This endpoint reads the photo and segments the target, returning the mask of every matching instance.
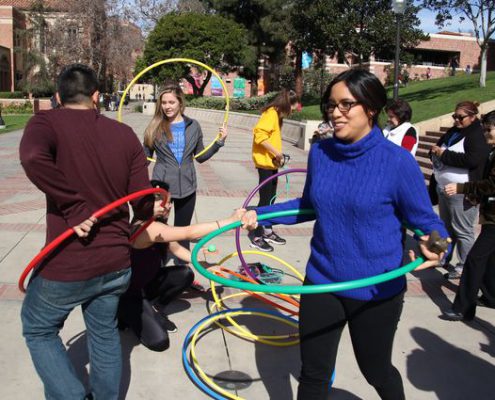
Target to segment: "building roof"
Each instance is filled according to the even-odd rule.
[[[32,8],[34,4],[40,0],[0,0],[0,6],[11,6],[23,10],[28,10]],[[67,10],[68,4],[63,0],[43,0],[42,2],[45,9],[47,10],[60,11]]]

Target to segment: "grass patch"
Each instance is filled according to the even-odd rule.
[[[465,75],[424,81],[412,82],[406,87],[399,88],[399,97],[404,99],[410,103],[413,111],[413,115],[412,122],[417,122],[433,118],[448,113],[453,112],[455,106],[458,102],[466,100],[475,101],[481,103],[495,99],[495,71],[487,73],[486,88],[479,88],[479,74]],[[294,113],[290,118],[297,120],[317,120],[321,119],[321,114],[319,108],[319,101],[315,100],[310,100],[304,104],[302,112]],[[390,99],[393,94],[393,88],[388,88],[387,92]]]
[[[23,129],[29,120],[32,116],[32,114],[22,114],[20,115],[6,115],[2,116],[4,120],[6,125],[6,129],[0,129],[0,134],[20,129]]]

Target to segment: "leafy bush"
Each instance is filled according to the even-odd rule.
[[[1,105],[0,109],[3,114],[31,114],[33,111],[33,106],[31,102],[29,101],[25,101],[27,102],[23,102],[11,103],[7,105]]]
[[[0,92],[0,98],[9,99],[21,99],[25,97],[24,93],[21,91],[16,91],[12,92]]]
[[[138,104],[134,106],[134,111],[138,113],[142,113],[143,111],[143,106],[142,104]]]
[[[278,94],[275,92],[270,92],[262,96],[246,98],[231,98],[230,103],[230,111],[247,111],[258,110],[270,102]],[[225,109],[225,99],[222,97],[193,97],[187,96],[188,100],[186,102],[187,106],[191,107],[208,109],[223,110]]]

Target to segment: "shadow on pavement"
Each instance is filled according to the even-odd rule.
[[[441,400],[462,399],[493,399],[493,378],[495,374],[495,365],[480,358],[463,349],[457,348],[430,331],[422,328],[412,328],[411,335],[421,348],[413,350],[407,358],[407,376],[411,384],[423,391],[435,393],[437,399]]]

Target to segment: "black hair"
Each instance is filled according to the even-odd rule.
[[[399,124],[410,121],[412,117],[412,109],[407,101],[400,99],[393,100],[385,106],[385,110],[386,112],[390,111],[398,118]]]
[[[93,94],[98,90],[98,80],[95,71],[91,68],[82,64],[72,64],[63,68],[57,79],[57,90],[62,104],[76,104],[88,102]]]
[[[495,125],[495,110],[483,115],[481,119],[482,124],[486,127],[494,127]]]
[[[158,180],[151,180],[150,183],[154,188],[157,187],[161,188],[167,191],[169,191],[169,184],[165,182]]]
[[[324,121],[329,122],[327,110],[331,93],[333,86],[340,82],[344,82],[351,93],[356,100],[364,109],[368,113],[373,113],[372,118],[373,124],[377,124],[379,115],[381,111],[386,104],[387,100],[386,90],[378,78],[372,73],[368,71],[360,69],[351,69],[343,72],[336,76],[329,84],[324,93],[320,103],[320,108]]]

